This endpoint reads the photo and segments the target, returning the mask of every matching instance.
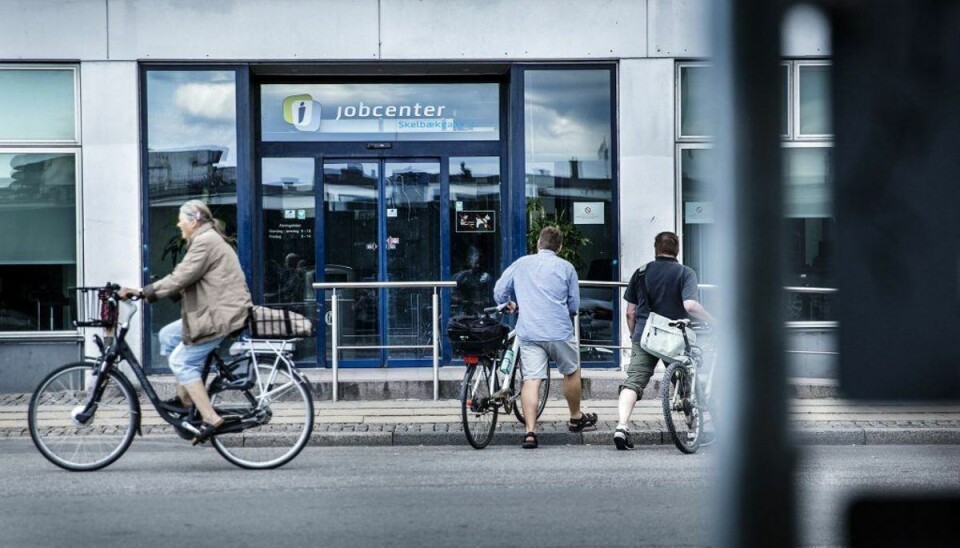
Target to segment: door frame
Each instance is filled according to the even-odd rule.
[[[385,168],[388,163],[416,163],[433,164],[437,166],[440,186],[439,207],[439,256],[440,260],[439,277],[444,278],[443,272],[450,270],[450,249],[449,220],[443,213],[448,210],[449,200],[449,178],[443,166],[448,165],[448,159],[436,156],[408,158],[391,156],[387,157],[347,158],[328,156],[319,161],[317,166],[320,180],[316,187],[320,189],[316,203],[318,210],[323,209],[326,213],[324,199],[325,193],[324,166],[329,163],[342,163],[351,162],[378,164],[377,187],[377,281],[390,281],[389,274],[386,240],[388,236],[386,208],[386,189],[387,173]],[[392,367],[418,367],[431,364],[433,359],[423,358],[390,358],[390,349],[380,349],[379,356],[376,361],[369,359],[339,360],[344,367]],[[390,344],[390,322],[388,289],[382,287],[378,292],[378,306],[379,346]],[[317,253],[317,272],[321,272],[325,275],[326,264],[325,247],[326,225],[316,227],[317,241],[323,254]],[[322,298],[325,307],[325,298],[318,289],[317,296],[318,301]],[[441,320],[446,316],[441,302]],[[324,358],[327,348],[323,348]],[[443,294],[449,293],[446,289]]]
[[[510,73],[505,74],[465,77],[438,76],[375,78],[327,77],[252,77],[249,82],[252,137],[254,147],[252,173],[253,178],[251,231],[252,235],[251,268],[253,272],[251,290],[255,302],[263,302],[263,277],[260,272],[263,263],[262,180],[262,161],[267,158],[313,158],[315,162],[315,218],[316,282],[324,282],[325,254],[324,241],[325,220],[323,183],[323,164],[328,160],[373,161],[439,159],[441,179],[441,257],[440,280],[448,280],[452,276],[449,262],[450,220],[447,214],[449,203],[449,158],[454,157],[498,157],[500,165],[500,212],[502,220],[500,234],[500,272],[514,260],[510,245],[514,238],[512,223],[506,221],[519,212],[521,216],[525,210],[525,203],[514,204],[510,192],[509,135],[516,129],[511,127],[510,108]],[[349,82],[378,83],[411,82],[443,82],[456,83],[485,82],[499,84],[500,134],[498,141],[359,141],[355,142],[315,141],[262,141],[260,123],[260,85],[278,83],[315,83],[320,79],[328,83]],[[385,351],[381,351],[381,360],[339,360],[340,367],[421,367],[431,364],[433,360],[386,360]],[[326,336],[317,336],[317,362],[302,364],[306,366],[333,367],[327,356]],[[445,325],[451,304],[451,290],[444,289],[440,291],[441,325]],[[441,337],[441,365],[450,365],[452,355],[448,339]],[[317,292],[318,316],[325,319],[326,311],[324,296]],[[525,235],[519,234],[520,241],[525,241]],[[325,321],[321,328],[326,329]]]

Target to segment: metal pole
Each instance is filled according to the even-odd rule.
[[[433,397],[434,401],[439,400],[439,316],[440,312],[439,307],[439,298],[437,289],[435,286],[432,296],[432,332],[433,384]]]
[[[331,328],[332,354],[332,402],[338,402],[338,374],[339,356],[338,341],[339,333],[338,310],[338,302],[337,289],[333,287],[331,295],[331,302],[332,324]]]
[[[779,93],[780,39],[784,2],[765,0],[717,0],[711,20],[716,66],[713,94],[717,125],[716,149],[718,249],[710,250],[720,261],[720,304],[722,371],[725,377],[718,376],[719,463],[716,508],[722,509],[717,521],[721,547],[792,546],[794,542],[793,454],[788,441],[783,309],[782,260],[782,174],[780,170],[780,97]]]

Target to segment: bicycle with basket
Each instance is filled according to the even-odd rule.
[[[161,419],[181,437],[191,441],[199,431],[201,420],[194,406],[184,408],[160,398],[126,340],[139,298],[119,299],[119,285],[109,283],[102,287],[77,287],[78,327],[103,329],[91,337],[100,353],[79,362],[67,364],[51,372],[33,393],[28,410],[28,424],[32,440],[42,455],[56,465],[75,472],[101,469],[119,459],[130,446],[136,434],[143,435],[142,405],[129,375],[133,376]],[[308,380],[297,368],[292,358],[298,339],[313,333],[313,323],[292,312],[255,307],[248,321],[248,333],[230,346],[230,359],[224,360],[215,349],[207,357],[202,376],[215,409],[229,422],[209,440],[220,455],[239,467],[254,469],[276,468],[290,461],[308,444],[314,421],[313,398]]]
[[[523,384],[523,373],[520,365],[519,344],[516,331],[501,322],[506,304],[484,309],[481,314],[454,316],[449,322],[447,331],[454,353],[462,355],[466,367],[460,395],[462,425],[468,442],[476,449],[482,449],[490,443],[495,431],[499,412],[512,413],[521,424],[525,423],[520,400],[520,389]],[[541,384],[538,399],[537,418],[542,414],[549,392],[549,375]]]

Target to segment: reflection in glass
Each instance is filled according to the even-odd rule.
[[[440,171],[438,162],[384,162],[384,194],[386,214],[386,238],[384,242],[387,266],[387,281],[422,281],[439,280],[440,252]],[[427,345],[432,339],[432,289],[387,289],[388,345]],[[389,358],[427,358],[433,355],[430,349],[413,350],[390,350]]]
[[[264,304],[277,308],[284,308],[306,316],[313,322],[317,322],[317,310],[315,292],[312,287],[316,269],[314,232],[315,228],[315,189],[314,180],[315,162],[313,158],[263,158],[261,173],[261,188],[263,208],[264,268]],[[316,340],[309,337],[298,345],[295,360],[316,362]]]
[[[495,157],[463,158],[453,157],[449,161],[450,169],[449,178],[450,188],[451,250],[452,279],[458,286],[452,291],[451,314],[471,314],[493,305],[493,286],[500,273],[500,236],[503,222],[500,205],[500,159]]]
[[[830,67],[823,65],[799,65],[799,134],[804,135],[827,135],[832,133],[832,123],[830,117]]]
[[[76,158],[74,154],[46,153],[0,153],[0,232],[3,236],[0,240],[0,331],[43,331],[72,329],[72,311],[75,306],[75,296],[67,288],[76,285]]]
[[[528,213],[528,228],[536,225],[534,217],[542,214],[552,224],[558,225],[565,233],[564,256],[574,265],[581,280],[613,281],[616,268],[616,254],[614,249],[612,161],[611,74],[608,70],[531,70],[525,72],[524,107],[525,123],[525,183]],[[591,342],[609,345],[613,339],[614,300],[611,291],[596,289],[581,289],[581,351],[584,360],[614,360],[613,352],[589,346]],[[534,252],[537,233],[533,228],[528,235],[528,252]],[[576,234],[589,240],[589,245],[574,246]]]
[[[191,199],[202,199],[210,207],[215,217],[223,222],[225,232],[230,235],[237,235],[236,180],[236,122],[235,73],[231,71],[169,71],[151,70],[146,73],[146,89],[148,169],[149,232],[147,236],[150,280],[157,280],[170,273],[183,256],[186,246],[176,226],[179,206]],[[147,307],[151,316],[151,348],[158,349],[157,332],[166,324],[180,317],[180,304],[164,299]],[[157,352],[151,352],[153,367],[166,367],[166,359]]]
[[[836,226],[833,211],[830,189],[833,183],[832,162],[832,148],[828,147],[783,148],[785,192],[785,211],[787,218],[788,267],[789,277],[786,286],[836,287],[836,280],[832,257]],[[788,297],[787,320],[807,321],[812,320],[836,320],[836,304],[834,296],[790,293]]]
[[[335,162],[323,164],[325,220],[324,243],[325,257],[324,282],[365,282],[378,281],[379,261],[378,212],[379,164],[375,162]],[[345,346],[379,345],[379,294],[377,290],[351,289],[338,292],[340,343]],[[379,359],[379,350],[344,350],[340,357],[344,359]],[[327,329],[327,360],[332,359],[331,329]],[[330,311],[331,290],[325,294],[326,311]]]
[[[680,66],[680,96],[681,106],[680,135],[684,137],[693,136],[707,136],[712,135],[709,119],[709,98],[711,93],[710,82],[710,66]]]
[[[75,71],[69,68],[31,69],[16,69],[0,68],[0,140],[19,141],[76,141],[76,124]]]
[[[785,285],[829,288],[837,286],[832,257],[832,247],[835,236],[835,226],[829,189],[832,182],[832,149],[828,147],[785,147],[783,152],[785,195],[785,214],[787,218],[788,272]],[[700,283],[715,284],[717,265],[711,264],[710,257],[716,250],[713,183],[711,179],[713,152],[709,149],[683,149],[680,154],[682,186],[682,211],[684,231],[682,241],[683,261],[697,272]],[[791,321],[828,321],[837,319],[835,296],[810,294],[787,293],[787,319]],[[703,292],[705,306],[710,310],[710,292]]]
[[[789,105],[790,101],[789,84],[790,65],[786,64],[781,65],[780,94],[781,94],[781,110],[780,117],[781,127],[780,132],[782,136],[787,136],[789,132]]]

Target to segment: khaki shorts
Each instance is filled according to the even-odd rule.
[[[551,359],[557,364],[558,371],[565,376],[575,373],[579,368],[579,344],[575,337],[565,341],[543,341],[539,342],[527,341],[520,341],[521,371],[525,379],[546,379],[548,374],[548,364]]]
[[[620,385],[619,390],[630,389],[637,393],[639,399],[642,395],[644,390],[653,374],[659,359],[643,350],[639,342],[633,342],[631,358],[627,368],[627,379]]]

